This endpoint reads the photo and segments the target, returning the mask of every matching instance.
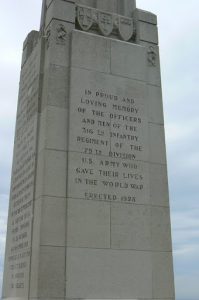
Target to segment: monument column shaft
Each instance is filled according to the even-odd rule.
[[[157,19],[154,14],[135,8],[135,1],[125,0],[47,0],[43,2],[40,32],[32,31],[24,41],[17,116],[6,248],[3,293],[3,300],[108,299],[159,299],[175,299],[174,288],[170,220],[162,97],[157,25]]]

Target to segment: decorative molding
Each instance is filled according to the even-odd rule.
[[[66,41],[67,33],[67,31],[64,25],[60,23],[56,27],[52,26],[48,28],[44,36],[44,37],[46,40],[46,44],[47,50],[52,42],[56,42],[56,44],[61,45],[65,45]]]
[[[115,14],[108,12],[85,6],[81,5],[78,5],[76,11],[76,17],[79,27],[84,31],[89,31],[92,27],[97,26],[98,29],[102,35],[107,37],[112,34],[110,33],[117,32],[120,38],[125,41],[129,41],[130,40],[134,37],[135,33],[135,27],[133,19],[121,15]]]
[[[63,45],[67,42],[66,41],[67,32],[64,25],[63,24],[59,24],[56,29],[56,40],[57,44],[59,44]]]
[[[149,48],[147,54],[148,65],[154,67],[156,66],[156,61],[157,55],[153,46],[149,46]]]
[[[47,50],[49,48],[50,44],[51,33],[51,29],[49,28],[46,32],[45,36],[44,37],[46,38],[46,42]]]

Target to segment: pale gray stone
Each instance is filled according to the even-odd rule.
[[[36,187],[37,185],[36,194],[36,198],[38,198],[44,195],[48,196],[57,197],[66,197],[66,166],[67,168],[66,159],[66,152],[60,151],[48,150],[44,150],[39,153],[38,158],[37,178]]]
[[[116,204],[112,203],[111,206],[111,248],[116,249],[123,249],[146,250],[151,250],[151,231],[150,227],[151,221],[151,210],[149,206],[141,205],[120,204]]]
[[[48,8],[46,13],[45,24],[47,27],[53,18],[54,19],[66,21],[73,23],[75,23],[75,7],[74,3],[70,2],[71,1],[66,1],[54,0]]]
[[[68,110],[66,109],[55,106],[48,106],[43,110],[41,114],[40,122],[39,141],[39,151],[40,151],[46,148],[47,149],[54,149],[62,151],[66,151],[67,149],[67,138],[63,138],[65,135],[67,131],[68,127]]]
[[[165,298],[172,299],[175,297],[174,292],[174,284],[173,265],[172,256],[171,252],[161,252],[159,253],[154,253],[152,262],[153,264],[153,298]]]
[[[163,113],[162,96],[162,92],[160,87],[152,86],[153,85],[148,85],[148,112],[149,122],[161,124],[163,125],[164,124]]]
[[[72,49],[71,66],[81,68],[87,69],[94,70],[101,72],[110,73],[110,45],[111,43],[109,39],[92,34],[74,30],[72,34]]]
[[[135,9],[135,1],[133,0],[108,0],[110,1],[104,0],[97,0],[97,8],[112,12],[114,12],[123,15],[131,17],[134,9]],[[81,1],[83,0],[79,0]]]
[[[33,228],[34,228],[33,232],[32,241],[32,249],[31,260],[30,285],[30,289],[29,293],[30,297],[36,298],[38,294],[38,288],[39,278],[40,253],[41,229],[42,206],[42,202],[37,200],[35,202],[34,211]]]
[[[158,42],[158,36],[157,27],[152,24],[149,24],[144,22],[140,22],[139,25],[139,39],[142,41],[144,41],[156,44],[157,46]]]
[[[36,205],[38,205],[38,202],[41,202],[41,224],[40,231],[41,233],[40,244],[45,246],[49,245],[50,246],[65,246],[66,222],[66,200],[65,198],[43,197],[36,201]]]
[[[111,74],[126,77],[138,80],[145,81],[146,79],[146,70],[145,55],[146,51],[144,47],[137,45],[129,43],[125,43],[118,41],[112,40],[111,45]]]
[[[83,5],[92,7],[96,7],[96,2],[98,1],[94,0],[76,0],[76,3],[79,5]]]
[[[150,85],[161,87],[161,80],[160,65],[159,48],[158,46],[147,42],[141,41],[140,44],[145,46],[146,48],[146,53],[147,57],[146,61],[147,65],[147,73],[146,73],[148,84],[152,84]],[[148,60],[148,53],[152,51],[153,51],[155,56],[154,64],[152,66],[151,64]]]
[[[138,9],[136,9],[135,14],[136,15],[138,20],[141,21],[152,24],[157,25],[157,16],[154,14],[150,12],[144,10]]]
[[[165,143],[164,127],[162,125],[158,125],[151,123],[149,124],[149,128],[150,152],[150,161],[153,163],[166,164],[166,160]]]
[[[152,250],[167,251],[171,251],[171,236],[170,217],[170,213],[169,208],[163,207],[152,207],[151,210],[151,240]]]
[[[133,195],[136,199],[135,202],[139,204],[149,204],[150,200],[148,196],[149,194],[148,172],[148,168],[147,164],[139,162],[135,164],[136,169],[124,167],[123,163],[121,162],[118,167],[113,168],[112,171],[103,165],[105,164],[117,162],[113,159],[107,158],[103,159],[99,157],[94,157],[92,160],[92,166],[86,166],[82,163],[82,159],[86,156],[76,152],[70,152],[68,155],[68,189],[67,194],[69,198],[92,199],[90,194],[95,195],[111,195],[111,199],[101,198],[97,197],[93,200],[98,201],[106,201],[113,200],[117,202],[128,202],[127,198]],[[143,179],[138,179],[136,180],[131,178],[131,174],[137,174],[138,177],[143,177]],[[131,161],[126,161],[125,165],[131,164]],[[113,176],[115,171],[116,177]],[[106,172],[110,170],[110,174]],[[87,172],[86,176],[83,172]],[[141,188],[136,188],[137,185]],[[135,187],[132,185],[136,185]]]
[[[169,207],[169,200],[168,187],[167,170],[166,165],[154,164],[150,164],[149,166],[150,174],[149,172],[150,184],[150,195],[151,201],[150,201],[152,205],[165,206]]]
[[[65,293],[65,248],[63,247],[50,247],[46,246],[48,247],[41,247],[40,250],[40,262],[39,271],[40,277],[39,275],[38,290],[37,298],[56,298],[56,297],[60,298],[64,297]]]
[[[135,298],[152,298],[152,264],[151,253],[140,251],[124,251],[100,249],[79,249],[67,248],[67,270],[66,293],[66,298],[104,299],[103,298],[107,299],[111,298],[116,299],[131,299],[133,294]]]
[[[83,200],[68,199],[67,204],[67,247],[75,247],[98,248],[110,248],[110,204],[108,203]]]
[[[108,11],[117,13],[117,9],[118,9],[117,5],[117,3],[118,5],[117,0],[108,0],[110,1],[104,0],[99,0],[101,1],[97,1],[97,8],[104,10],[107,10]]]
[[[135,10],[135,1],[127,0],[67,0],[43,0],[41,26],[40,33],[35,31],[30,34],[24,44],[24,48],[17,115],[16,132],[6,254],[3,299],[13,300],[103,299],[147,299],[174,299],[173,271],[165,145],[159,54],[157,30],[157,19],[154,14],[140,10]],[[121,36],[127,34],[126,29],[132,30],[132,21],[125,17],[133,17],[136,33],[128,42],[121,41]],[[78,30],[77,17],[91,27],[88,32]],[[109,26],[112,31],[109,37],[104,37],[99,22],[101,26]],[[90,10],[87,6],[76,10],[77,4],[93,7],[91,19]],[[115,23],[112,29],[112,17]]]
[[[52,64],[49,68],[45,70],[44,79],[44,87],[42,103],[42,109],[47,105],[56,106],[66,108],[68,108],[68,95],[69,73],[69,69],[58,65],[57,65]]]

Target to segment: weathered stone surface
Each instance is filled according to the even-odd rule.
[[[66,293],[67,298],[79,298],[92,299],[96,298],[113,299],[128,299],[133,297],[135,298],[145,298],[149,297],[152,298],[152,264],[151,253],[134,251],[124,251],[100,249],[67,248],[67,270]],[[132,274],[132,269],[133,271],[133,277]]]
[[[64,1],[66,2],[58,0],[54,0],[48,8],[47,11],[46,16],[45,25],[48,26],[50,22],[54,19],[61,20],[66,20],[71,23],[74,23],[75,21],[75,7],[74,3],[69,1]]]
[[[174,292],[173,267],[172,269],[172,256],[171,252],[160,252],[158,253],[154,253],[152,263],[153,261],[153,295],[154,299],[163,297],[167,299],[172,299],[175,297]]]
[[[112,41],[111,46],[111,72],[113,75],[117,75],[122,77],[126,77],[138,80],[145,81],[146,79],[146,71],[145,52],[145,48],[139,45],[132,44],[128,43],[127,44],[119,41]]]
[[[39,153],[38,158],[37,177],[37,181],[36,198],[38,198],[44,195],[44,196],[61,197],[65,197],[66,195],[66,153],[63,151],[48,150],[44,150]]]
[[[71,66],[85,69],[96,70],[101,72],[110,73],[110,47],[111,43],[109,39],[91,34],[85,34],[79,31],[74,31],[72,35],[72,49]],[[87,46],[85,49],[85,44]]]
[[[65,293],[65,248],[63,247],[50,247],[46,246],[40,248],[40,260],[39,273],[38,290],[37,297],[40,298],[49,298],[60,297],[60,298],[64,297]]]
[[[156,164],[150,164],[149,168],[150,172],[149,174],[150,182],[150,193],[151,203],[152,205],[163,206],[169,206],[168,184],[166,165]]]
[[[67,139],[63,137],[67,131],[68,127],[68,120],[67,116],[68,114],[68,110],[66,109],[55,106],[48,106],[47,108],[42,111],[40,119],[39,143],[39,152],[44,149],[49,149],[53,150],[54,149],[61,151],[66,151],[67,149]]]
[[[41,203],[42,217],[40,230],[41,234],[40,241],[41,245],[46,246],[65,246],[66,223],[66,199],[64,198],[48,197],[44,197],[40,199],[39,198],[36,202],[36,206],[40,201]]]
[[[3,299],[13,300],[104,299],[165,299],[174,300],[173,272],[168,189],[160,69],[156,16],[148,12],[135,9],[135,1],[127,0],[84,0],[74,1],[48,0],[43,2],[43,9],[40,33],[32,32],[25,41],[20,85],[12,179],[4,279]],[[121,41],[122,37],[126,36],[130,35],[128,42]],[[136,29],[133,34],[132,21]],[[87,5],[80,9],[77,5]]]
[[[68,199],[67,210],[67,232],[66,236],[67,240],[67,247],[72,247],[98,248],[110,248],[110,213],[110,204],[108,203],[93,201],[78,200],[72,199]]]
[[[151,210],[149,206],[141,205],[137,205],[133,206],[126,204],[111,204],[111,248],[116,249],[123,249],[146,250],[151,250],[151,230],[150,226],[151,222]]]
[[[165,164],[166,164],[166,160],[165,143],[164,128],[162,125],[158,125],[151,123],[149,125],[149,134],[150,146],[149,144],[150,150],[150,160],[152,163]]]

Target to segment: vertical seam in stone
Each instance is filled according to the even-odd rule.
[[[67,120],[67,128],[66,139],[68,139],[67,143],[66,160],[66,208],[65,235],[65,288],[64,295],[65,293],[65,298],[67,298],[67,233],[68,207],[68,180],[69,156],[69,150],[68,152],[69,142],[70,124],[70,113],[69,115],[70,107],[70,88],[71,70],[71,61],[72,55],[71,57],[72,49],[72,34],[71,32],[69,39],[70,39],[69,48],[69,61],[68,74],[70,74],[67,79],[68,81],[68,91],[66,91],[66,97],[67,97],[66,101],[68,101],[68,108],[67,112],[68,116]]]

